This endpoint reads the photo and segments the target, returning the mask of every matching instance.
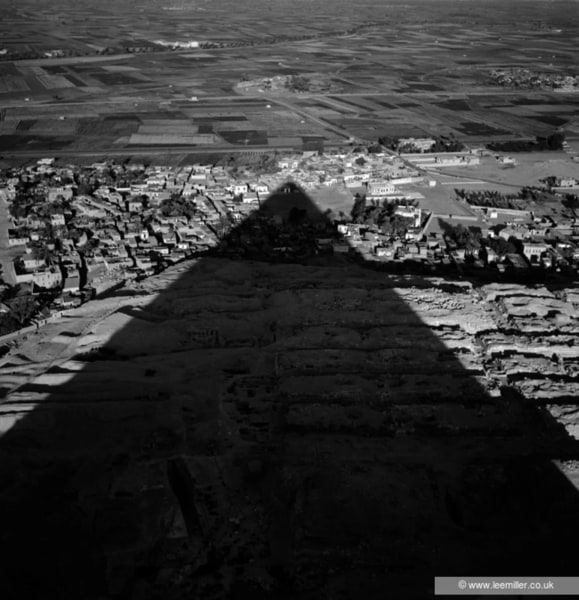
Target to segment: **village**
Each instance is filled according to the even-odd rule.
[[[167,167],[102,162],[83,167],[56,164],[55,158],[40,159],[35,165],[8,170],[1,175],[0,204],[11,216],[2,255],[3,285],[0,312],[4,334],[29,324],[37,325],[130,280],[139,280],[184,260],[205,254],[282,261],[339,255],[401,273],[406,271],[432,274],[475,270],[487,281],[512,273],[531,278],[539,272],[574,276],[579,264],[579,222],[569,201],[569,210],[555,217],[548,207],[572,197],[577,181],[550,177],[542,192],[551,203],[514,202],[492,192],[475,194],[445,189],[441,197],[438,173],[448,167],[479,165],[480,151],[428,153],[435,140],[401,139],[398,145],[415,153],[386,152],[373,148],[331,153],[310,152],[286,154],[244,163]]]

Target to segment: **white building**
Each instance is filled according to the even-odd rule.
[[[36,286],[43,288],[48,289],[62,286],[62,275],[59,269],[53,268],[49,268],[33,273],[32,280]]]
[[[73,190],[69,187],[55,187],[48,190],[47,198],[49,202],[55,201],[61,197],[66,200],[72,199],[73,195]]]
[[[263,183],[258,183],[251,186],[252,190],[258,194],[263,195],[261,194],[265,195],[269,193],[269,186]]]
[[[523,252],[526,258],[531,262],[539,262],[540,258],[542,254],[548,251],[549,247],[548,245],[537,243],[526,243],[523,248]]]
[[[383,258],[394,258],[395,251],[392,247],[388,246],[384,247],[378,245],[375,249],[376,256]]]
[[[56,226],[64,226],[65,224],[65,219],[63,214],[53,214],[50,219],[51,223],[51,225]]]
[[[287,159],[280,159],[277,164],[280,169],[297,169],[300,161],[294,158],[294,159],[289,158]]]
[[[415,148],[420,152],[426,152],[430,150],[434,145],[436,143],[434,139],[430,138],[415,138],[412,137],[408,138],[400,138],[398,141],[398,147],[411,146]]]
[[[31,271],[43,267],[46,263],[44,259],[37,258],[31,254],[27,254],[22,256],[21,260],[23,265],[26,270]]]
[[[254,192],[248,192],[243,194],[242,202],[245,204],[257,204],[258,202],[258,195]]]
[[[9,235],[8,242],[9,247],[16,246],[26,245],[30,240],[30,238],[26,236],[17,236],[13,237]]]
[[[396,192],[396,188],[391,182],[375,181],[370,181],[367,187],[368,195],[373,196],[379,196],[392,194]]]
[[[194,173],[190,175],[188,182],[192,184],[205,185],[207,184],[207,173],[203,172],[204,173]]]
[[[235,184],[231,186],[231,190],[233,194],[237,196],[242,194],[246,194],[248,192],[248,188],[247,184],[243,183],[245,184]]]

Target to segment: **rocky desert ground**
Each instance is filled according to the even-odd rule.
[[[2,360],[0,382],[6,398],[2,406],[2,494],[20,509],[2,513],[2,533],[13,549],[8,583],[33,594],[43,586],[88,598],[97,588],[103,597],[168,598],[320,598],[383,597],[385,587],[405,596],[429,596],[434,573],[543,571],[572,564],[566,548],[579,521],[577,443],[577,292],[507,284],[474,285],[469,281],[387,275],[361,265],[317,259],[309,264],[275,264],[210,257],[182,264],[106,298],[89,303],[20,340]],[[32,573],[23,557],[39,565]]]

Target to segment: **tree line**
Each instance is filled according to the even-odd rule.
[[[535,141],[528,141],[518,140],[502,142],[492,142],[487,144],[487,148],[493,151],[508,152],[524,152],[547,151],[559,151],[563,149],[563,145],[565,141],[565,135],[561,132],[556,132],[546,137],[537,136]]]
[[[475,190],[455,189],[455,193],[458,198],[465,201],[471,205],[492,208],[522,210],[529,210],[529,202],[538,203],[548,201],[553,199],[553,194],[543,189],[530,186],[525,186],[515,195],[510,194],[506,195],[494,190]]]
[[[508,254],[516,253],[522,250],[522,243],[516,238],[512,236],[507,240],[504,237],[498,236],[483,238],[481,229],[477,227],[466,227],[461,224],[454,225],[441,220],[440,222],[443,227],[445,239],[457,248],[461,249],[465,249],[469,252],[480,251],[488,254],[488,248],[500,256],[504,256]]]
[[[401,143],[400,138],[394,138],[382,137],[378,139],[378,143],[392,150],[402,153],[431,153],[460,152],[465,149],[464,144],[459,141],[452,134],[449,136],[437,136],[433,138],[433,145],[427,150],[422,149],[411,142]]]

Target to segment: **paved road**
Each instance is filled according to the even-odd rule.
[[[167,84],[156,84],[152,86],[133,86],[129,89],[116,89],[117,95],[112,97],[110,88],[101,95],[84,98],[78,101],[66,101],[58,100],[43,102],[25,101],[23,97],[30,97],[31,92],[22,92],[22,99],[15,98],[1,101],[4,108],[17,107],[59,106],[65,108],[69,106],[108,105],[117,104],[126,107],[129,99],[134,99],[137,103],[152,104],[151,100],[143,101],[142,92],[167,91]],[[386,96],[400,100],[417,99],[424,97],[428,100],[438,96],[447,99],[449,95],[459,96],[464,95],[458,92],[414,91],[405,92],[364,90],[357,92],[341,92],[328,94],[312,93],[300,93],[296,98],[310,98],[314,99],[329,96],[333,98],[347,97]],[[230,101],[234,104],[236,100],[251,98],[258,100],[266,100],[265,95],[237,94],[233,91],[230,95],[210,96],[198,96],[198,101],[191,101],[191,106],[202,105],[213,102]],[[521,90],[515,91],[505,90],[501,88],[494,89],[482,88],[468,91],[468,96],[482,95],[487,97],[490,93],[499,96],[521,96]],[[182,102],[187,101],[187,97],[176,97],[173,99],[161,98],[154,100],[160,103]],[[530,99],[543,96],[545,92],[527,92],[526,97]],[[289,95],[282,97],[270,97],[268,101],[290,100],[295,97]],[[173,91],[179,93],[182,89],[174,86]],[[54,90],[56,95],[59,90]]]
[[[40,158],[48,156],[62,158],[116,156],[126,157],[135,156],[145,156],[169,154],[177,155],[223,153],[223,154],[257,152],[292,151],[297,151],[295,145],[277,146],[260,145],[239,147],[209,146],[202,147],[196,146],[156,146],[149,146],[130,147],[101,150],[68,150],[64,149],[52,150],[11,150],[3,152],[0,158],[11,159],[11,158],[30,159]],[[331,143],[332,146],[341,145],[338,143]]]
[[[435,177],[447,177],[459,180],[465,183],[479,183],[483,184],[490,183],[500,185],[500,186],[511,187],[518,190],[521,188],[521,185],[508,183],[491,179],[483,178],[477,176],[475,177],[469,172],[462,173],[451,172],[453,171],[442,170],[438,171],[425,169],[425,172]],[[475,181],[463,181],[466,179],[471,179]]]

